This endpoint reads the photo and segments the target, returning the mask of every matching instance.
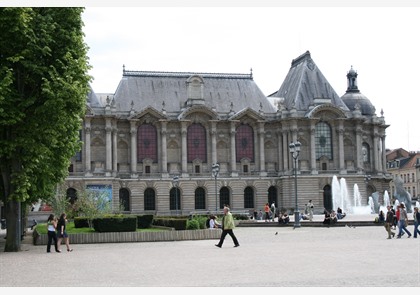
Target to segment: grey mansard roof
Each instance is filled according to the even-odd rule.
[[[193,76],[197,76],[201,78],[203,82],[203,99],[201,103],[219,113],[228,113],[233,109],[234,112],[238,112],[246,108],[249,108],[267,113],[275,113],[276,109],[258,87],[254,81],[251,74],[231,74],[209,73],[169,72],[127,71],[124,68],[123,76],[115,93],[114,100],[117,111],[130,111],[133,103],[133,110],[138,111],[148,107],[152,107],[159,111],[164,110],[169,113],[179,113],[186,105],[188,97],[187,86],[187,80]]]
[[[330,99],[332,104],[348,112],[348,109],[346,105],[340,98],[319,69],[312,59],[308,50],[305,53],[292,61],[291,67],[283,83],[278,91],[270,95],[272,97],[284,98],[284,106],[288,111],[294,108],[298,111],[307,111],[310,106],[314,104],[314,99]]]

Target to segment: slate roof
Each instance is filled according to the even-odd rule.
[[[114,100],[117,111],[127,111],[131,110],[131,104],[134,103],[133,107],[136,112],[147,107],[152,107],[159,111],[164,108],[167,113],[179,113],[185,106],[187,99],[187,86],[186,82],[191,76],[196,75],[200,76],[204,82],[203,95],[204,101],[204,105],[214,110],[218,113],[229,113],[233,107],[234,113],[248,107],[257,111],[261,110],[266,113],[274,113],[277,111],[253,80],[252,74],[232,74],[210,73],[176,72],[126,71],[124,68],[123,76],[115,93]]]
[[[278,91],[270,95],[273,97],[280,97],[284,98],[284,107],[289,110],[294,108],[298,111],[307,111],[314,102],[314,99],[324,98],[331,99],[331,104],[348,112],[348,108],[340,98],[324,76],[318,67],[312,59],[309,51],[306,52],[292,61],[291,67],[283,83]]]

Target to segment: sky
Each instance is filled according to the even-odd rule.
[[[420,5],[409,0],[391,1],[363,0],[343,1],[345,7],[339,7],[336,1],[272,1],[268,0],[252,1],[219,0],[209,1],[161,1],[81,1],[73,0],[71,5],[88,4],[83,15],[85,39],[92,68],[89,73],[94,79],[91,84],[95,93],[114,93],[122,77],[123,64],[126,70],[227,73],[252,73],[254,80],[264,94],[268,96],[279,89],[289,70],[293,59],[309,50],[313,60],[339,96],[343,95],[347,88],[347,73],[351,67],[358,72],[358,89],[374,104],[378,118],[383,113],[386,124],[390,125],[386,130],[386,149],[402,148],[409,151],[420,151],[420,138],[418,130],[420,126],[418,79],[420,68],[420,41],[419,37],[420,19]],[[60,0],[52,2],[56,7]],[[196,3],[203,3],[204,8]]]

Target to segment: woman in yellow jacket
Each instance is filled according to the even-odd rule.
[[[217,247],[221,248],[223,244],[225,238],[228,233],[231,237],[234,243],[234,247],[238,247],[239,243],[236,237],[233,232],[234,227],[235,228],[233,216],[232,215],[229,208],[229,207],[224,206],[224,216],[222,220],[222,234],[218,244],[214,245]]]

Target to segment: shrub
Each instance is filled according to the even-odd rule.
[[[137,216],[126,216],[116,215],[111,217],[96,218],[92,219],[93,227],[97,232],[120,232],[137,231]]]
[[[140,228],[150,228],[153,222],[154,216],[152,215],[138,215],[137,218],[137,227]]]
[[[186,229],[189,230],[196,230],[200,229],[200,224],[198,220],[199,219],[192,219],[187,221],[187,225]]]

